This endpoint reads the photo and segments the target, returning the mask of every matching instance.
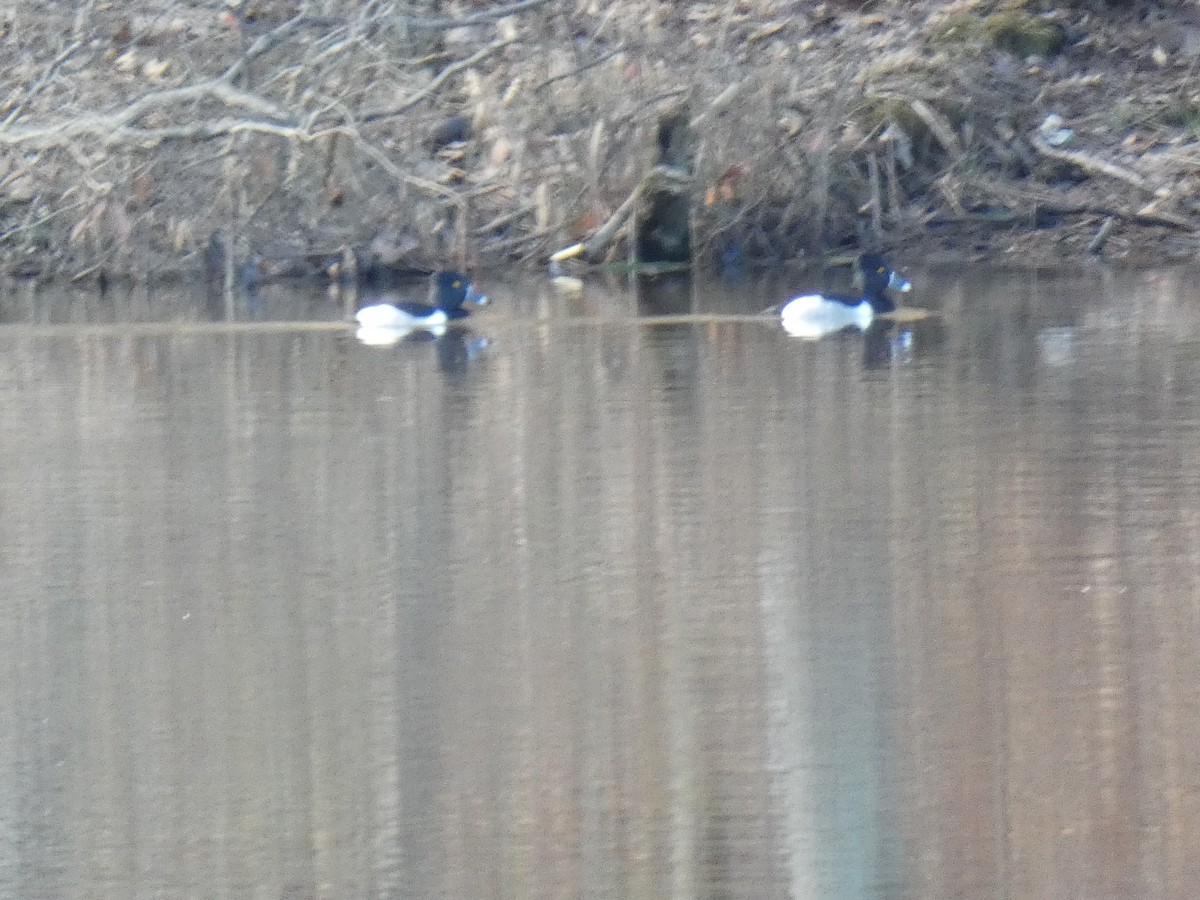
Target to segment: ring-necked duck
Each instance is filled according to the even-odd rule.
[[[399,336],[412,331],[423,330],[440,333],[450,321],[465,318],[470,311],[462,305],[467,302],[482,307],[489,302],[487,297],[476,292],[470,280],[459,271],[441,271],[433,276],[433,303],[403,302],[373,304],[358,310],[355,317],[360,326],[358,338],[384,337],[373,332],[394,333]],[[374,340],[369,342],[395,343],[394,335],[390,341]]]
[[[858,298],[828,294],[807,294],[798,296],[785,303],[779,310],[784,328],[790,334],[798,337],[815,338],[850,327],[866,329],[876,315],[894,312],[895,307],[887,293],[889,288],[902,292],[911,291],[911,284],[893,271],[883,256],[873,251],[859,255],[855,275],[856,286],[862,293]]]

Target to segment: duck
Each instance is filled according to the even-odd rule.
[[[411,332],[422,330],[437,336],[444,332],[449,322],[467,317],[471,311],[463,306],[468,303],[478,307],[487,306],[488,297],[477,292],[469,278],[459,271],[447,270],[436,272],[432,277],[432,303],[407,302],[381,303],[366,306],[356,311],[355,318],[359,326],[357,337],[365,343],[394,343]]]
[[[784,328],[790,335],[805,338],[816,338],[851,327],[866,330],[876,316],[894,313],[895,306],[888,294],[889,289],[904,293],[912,289],[912,284],[893,270],[885,258],[877,252],[864,252],[858,256],[855,272],[855,282],[862,295],[855,297],[832,294],[813,293],[796,296],[777,308]]]

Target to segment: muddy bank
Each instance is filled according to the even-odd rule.
[[[12,89],[0,113],[0,261],[9,272],[53,276],[186,272],[212,262],[214,245],[263,274],[323,274],[333,263],[361,270],[542,264],[556,251],[579,241],[589,262],[636,257],[774,265],[857,245],[1049,263],[1092,255],[1134,264],[1193,258],[1200,247],[1200,88],[1195,87],[1200,31],[1193,4],[1014,0],[942,2],[545,2],[294,3],[264,0],[239,5],[99,4],[79,10],[14,5],[0,13],[0,60]]]

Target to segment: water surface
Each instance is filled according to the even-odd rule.
[[[1194,836],[1200,828],[1200,306],[1191,272],[1039,274],[920,272],[917,301],[944,315],[906,330],[798,342],[766,321],[639,325],[637,312],[742,312],[780,299],[776,285],[670,285],[636,295],[601,281],[568,298],[534,280],[488,286],[497,302],[470,326],[491,343],[479,353],[459,339],[364,348],[347,329],[212,329],[187,295],[135,290],[104,300],[9,290],[0,311],[0,639],[0,898],[307,897],[1188,898],[1200,878]],[[249,318],[337,319],[337,303],[275,287]],[[120,321],[186,323],[127,329]]]

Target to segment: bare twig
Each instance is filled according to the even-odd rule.
[[[41,90],[62,64],[66,61],[82,46],[82,42],[77,40],[72,42],[65,48],[50,62],[34,84],[30,86],[24,97],[14,107],[0,124],[0,128],[7,127],[18,118],[28,104]]]
[[[1094,203],[1089,201],[1075,202],[1069,197],[1059,197],[1046,190],[1039,190],[1034,187],[1017,190],[1001,182],[985,177],[977,177],[970,180],[970,186],[984,192],[1010,208],[1015,208],[1022,204],[1063,215],[1092,215],[1108,217],[1144,225],[1161,226],[1183,231],[1196,232],[1199,225],[1184,216],[1152,208],[1153,203],[1137,210],[1133,210]]]
[[[534,212],[536,208],[534,204],[526,204],[513,211],[498,216],[476,229],[475,234],[482,237],[513,223]]]
[[[629,194],[626,199],[592,237],[585,242],[584,256],[589,259],[595,259],[606,249],[618,232],[635,211],[640,195],[640,185]]]
[[[1030,143],[1037,152],[1049,158],[1069,163],[1089,173],[1103,175],[1129,184],[1143,191],[1160,196],[1165,196],[1165,189],[1155,187],[1149,184],[1145,178],[1138,173],[1107,161],[1095,158],[1081,152],[1065,150],[1050,146],[1038,133],[1034,132],[1029,135]]]
[[[523,259],[527,259],[537,254],[546,243],[547,239],[546,235],[538,233],[518,235],[486,244],[486,251],[490,254],[507,254],[511,256],[516,255]]]
[[[5,243],[14,237],[24,232],[40,228],[50,222],[67,214],[89,206],[93,201],[89,198],[73,202],[64,206],[58,206],[40,215],[34,214],[44,210],[40,195],[32,198],[26,218],[20,223],[5,231],[0,233],[0,243]]]
[[[306,141],[339,129],[339,125],[321,123],[323,127],[310,129],[296,123],[289,111],[262,97],[234,86],[230,81],[239,68],[235,65],[216,78],[192,85],[152,92],[137,99],[124,108],[108,114],[76,117],[44,126],[0,126],[0,145],[27,145],[39,148],[58,146],[86,137],[96,137],[106,144],[194,139],[205,140],[220,136],[245,132],[267,134]],[[238,107],[268,120],[242,120],[227,118],[185,125],[154,128],[139,128],[132,125],[149,112],[203,99],[214,99],[230,107]],[[449,78],[513,43],[515,39],[505,39],[490,44],[468,57],[446,67],[426,85],[396,106],[362,115],[360,122],[374,121],[403,113],[431,95]],[[271,34],[282,33],[301,19],[294,19]],[[262,48],[255,51],[261,40],[246,53],[265,52]]]
[[[292,34],[306,27],[323,27],[330,28],[340,26],[341,22],[335,19],[316,17],[300,14],[288,20],[269,32],[260,36],[248,46],[242,56],[220,76],[219,80],[232,82],[242,74],[249,63],[255,59],[267,53],[287,40]]]
[[[306,133],[296,125],[290,111],[258,95],[237,87],[236,82],[251,61],[271,51],[300,30],[311,27],[336,28],[343,25],[339,20],[301,14],[256,39],[234,63],[218,76],[195,84],[147,93],[119,110],[110,113],[79,116],[42,126],[14,127],[13,122],[22,108],[14,109],[0,126],[0,145],[30,145],[36,148],[59,146],[82,137],[99,137],[108,144],[130,141],[153,141],[198,138],[202,139],[243,131],[279,134],[290,137],[306,137]],[[267,122],[237,122],[227,119],[174,127],[146,129],[129,127],[150,112],[205,99],[211,99],[271,120]],[[61,52],[43,75],[43,80],[79,47],[78,41]],[[426,86],[426,91],[435,90],[438,84]],[[376,11],[371,18],[377,18],[385,13]]]
[[[882,222],[882,187],[878,161],[875,153],[871,152],[866,156],[870,186],[871,186],[870,217],[873,238],[876,242],[881,240],[883,231]]]
[[[122,140],[168,139],[175,137],[209,137],[232,132],[233,126],[229,123],[201,123],[176,129],[142,129],[127,127],[149,112],[193,100],[216,99],[230,106],[242,107],[253,113],[286,122],[289,117],[286,111],[267,100],[234,87],[220,78],[193,85],[154,92],[143,96],[121,110],[105,115],[81,116],[44,126],[11,126],[0,129],[0,144],[12,146],[26,144],[42,148],[61,145],[83,137],[99,137],[107,141]],[[246,130],[294,129],[294,126],[261,122],[243,124]]]
[[[1100,253],[1111,234],[1114,228],[1115,222],[1115,218],[1111,216],[1105,218],[1103,222],[1087,248],[1087,252],[1094,255]]]
[[[435,92],[446,80],[455,74],[469,68],[491,55],[516,42],[516,37],[496,41],[486,46],[470,56],[446,67],[426,85],[395,106],[382,109],[364,112],[360,117],[361,122],[372,122],[391,117],[407,111]]]
[[[586,241],[583,254],[586,258],[594,259],[604,252],[634,212],[640,199],[646,191],[653,189],[674,193],[684,193],[691,187],[692,179],[688,174],[669,166],[659,165],[649,170],[639,183],[606,222]]]
[[[906,101],[912,111],[928,128],[930,132],[951,158],[957,160],[961,155],[961,145],[952,125],[946,118],[923,100],[917,98]]]
[[[386,154],[368,142],[357,131],[347,131],[346,133],[354,140],[356,145],[390,175],[398,181],[409,184],[427,193],[444,198],[457,201],[460,197],[453,189],[409,174],[403,171],[390,160]]]
[[[706,119],[718,113],[732,102],[737,96],[742,87],[742,81],[735,81],[726,87],[703,111],[691,119],[688,127],[695,130],[701,127]]]
[[[630,48],[623,44],[568,72],[553,76],[541,82],[532,89],[535,94],[540,92],[551,85],[560,81],[576,77],[585,72],[600,65],[606,61],[620,54],[627,52]]]
[[[515,2],[489,10],[455,18],[426,19],[415,17],[406,17],[406,23],[411,29],[426,30],[447,30],[465,26],[489,23],[511,15],[548,4],[552,0],[520,0]]]

